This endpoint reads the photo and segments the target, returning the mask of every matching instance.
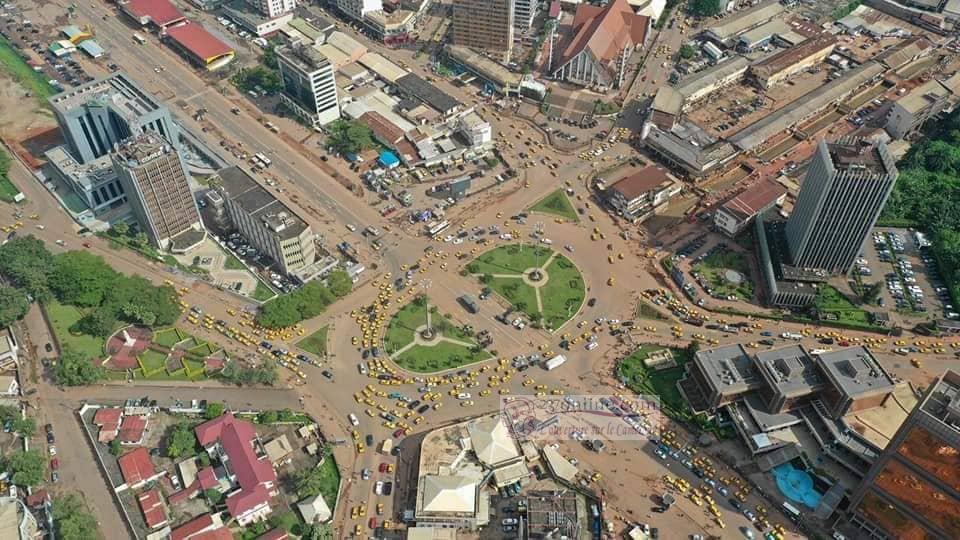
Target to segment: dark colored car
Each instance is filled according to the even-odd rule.
[[[386,496],[390,496],[392,492],[393,485],[392,482],[388,481],[389,482],[385,482],[383,490],[383,495]]]
[[[45,351],[49,353],[52,352],[53,352],[53,347],[51,343],[46,343],[44,347]]]
[[[367,434],[365,438],[366,445],[369,446],[373,446],[374,444],[374,438],[372,434]]]
[[[593,307],[595,306],[597,302],[596,298],[590,298],[587,303],[588,307]]]
[[[331,380],[333,379],[333,375],[330,371],[326,370],[324,370],[323,372],[322,370],[322,375],[328,379]]]
[[[417,410],[417,411],[419,414],[423,414],[424,413],[430,409],[430,406],[428,405],[421,405]]]

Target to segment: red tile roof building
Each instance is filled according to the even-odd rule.
[[[605,190],[608,202],[617,210],[620,215],[632,222],[640,222],[654,214],[656,209],[665,204],[673,196],[680,192],[682,185],[670,176],[661,168],[654,166],[647,166],[630,176],[621,179]]]
[[[286,540],[290,537],[285,530],[279,527],[271,530],[256,538],[256,540]]]
[[[121,444],[132,445],[139,445],[143,439],[148,421],[147,417],[141,416],[124,416],[120,424],[119,433],[119,437]]]
[[[121,10],[136,21],[143,26],[150,24],[160,28],[186,21],[186,17],[168,0],[131,0],[126,3],[118,3]]]
[[[137,500],[147,525],[151,529],[155,529],[165,525],[169,522],[168,521],[166,512],[159,489],[154,488],[138,495]]]
[[[159,476],[151,460],[147,449],[141,447],[130,451],[120,457],[118,462],[124,482],[130,489],[134,489]]]
[[[223,531],[228,535],[221,538],[231,538],[229,530],[223,526],[219,517],[212,514],[204,514],[172,530],[170,540],[210,540],[219,538],[217,531]]]
[[[241,525],[264,519],[271,512],[270,498],[278,493],[276,472],[262,450],[258,453],[260,445],[255,429],[251,423],[237,419],[229,412],[217,418],[206,422],[195,428],[197,439],[212,457],[219,458],[239,486],[239,490],[229,495],[226,502],[228,509]]]
[[[182,53],[193,63],[199,67],[209,70],[214,70],[224,66],[234,58],[235,52],[230,46],[224,43],[207,31],[201,24],[190,22],[189,23],[169,28],[165,31],[169,44]]]
[[[109,443],[118,435],[122,414],[122,410],[118,408],[99,408],[94,415],[93,423],[99,427],[98,441],[102,443]]]
[[[605,7],[583,4],[578,5],[572,24],[566,30],[567,36],[556,53],[552,71],[553,78],[580,85],[604,90],[619,87],[623,84],[626,74],[627,61],[635,49],[644,45],[651,23],[650,17],[635,14],[626,0],[613,0]]]
[[[714,223],[717,228],[732,238],[745,228],[758,215],[781,203],[785,198],[787,191],[782,185],[767,180],[763,180],[747,189],[721,205],[714,214]]]

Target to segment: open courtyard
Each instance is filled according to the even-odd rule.
[[[384,346],[393,361],[401,368],[420,373],[440,372],[489,359],[491,355],[478,346],[466,330],[459,327],[438,313],[436,307],[428,306],[426,297],[420,296],[403,307],[395,314],[387,328],[384,338]]]

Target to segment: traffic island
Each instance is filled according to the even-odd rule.
[[[445,317],[438,314],[435,306],[429,306],[425,297],[417,297],[395,314],[387,328],[384,340],[384,347],[393,362],[399,367],[412,372],[423,373],[431,373],[444,371],[489,359],[491,355],[481,348],[464,329],[458,327]]]
[[[559,253],[543,246],[525,246],[515,244],[495,248],[479,256],[466,267],[467,271],[511,304],[515,310],[522,312],[534,323],[539,323],[550,332],[559,329],[578,312],[587,294],[582,274],[571,261]]]

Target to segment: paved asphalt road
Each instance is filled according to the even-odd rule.
[[[82,486],[105,530],[119,531],[116,512],[110,510],[110,497],[84,445],[73,412],[82,400],[112,400],[149,395],[159,400],[169,396],[226,401],[231,407],[298,408],[297,394],[303,396],[306,410],[316,417],[330,438],[349,438],[346,415],[353,411],[361,419],[360,432],[382,440],[391,431],[364,415],[351,396],[371,380],[360,375],[355,367],[361,356],[349,340],[357,331],[348,312],[373,301],[378,291],[362,281],[357,291],[328,309],[327,313],[305,324],[308,332],[330,324],[333,330],[328,338],[329,362],[324,368],[334,370],[336,382],[326,382],[315,368],[308,368],[308,383],[294,390],[252,390],[107,386],[65,392],[44,386],[35,401],[58,431],[58,436],[70,441],[64,457],[64,483]],[[539,216],[520,228],[525,238],[537,221],[542,221],[557,250],[569,243],[575,252],[567,254],[584,273],[590,297],[598,298],[595,308],[582,307],[573,319],[554,334],[529,328],[519,332],[491,320],[502,309],[495,298],[482,302],[478,315],[468,315],[454,301],[462,292],[478,292],[480,285],[474,279],[457,275],[460,264],[451,256],[459,247],[440,243],[435,247],[448,253],[446,271],[437,262],[416,279],[432,279],[431,302],[460,321],[493,331],[500,358],[531,352],[540,344],[556,350],[562,332],[579,333],[576,322],[601,317],[632,318],[638,291],[662,286],[653,276],[654,262],[639,255],[646,245],[617,236],[623,226],[591,205],[580,223],[555,224],[549,216]],[[321,204],[335,223],[384,224],[379,215],[366,204],[245,113],[231,114],[234,102],[220,95],[166,48],[151,38],[149,44],[138,48],[130,43],[131,29],[115,17],[101,18],[108,10],[105,4],[77,4],[78,13],[96,22],[99,41],[113,52],[115,62],[150,90],[167,99],[184,99],[195,107],[207,107],[207,120],[249,148],[265,149],[274,159],[272,173],[292,183],[287,193]],[[535,169],[520,171],[531,187],[517,189],[507,198],[499,191],[453,208],[447,218],[459,226],[499,224],[558,187],[559,180],[568,180],[576,191],[574,205],[585,206],[589,196],[582,182],[573,179],[600,164],[583,162],[546,150],[561,162],[557,181]],[[609,378],[609,365],[629,348],[604,335],[601,348],[590,353],[575,347],[565,367],[548,373],[535,369],[527,373],[538,382],[571,393],[612,393],[617,384]],[[350,444],[335,449],[347,483],[338,512],[343,524],[350,505],[375,503],[370,486],[353,480],[363,467],[374,467],[385,458],[370,450],[358,457]],[[38,234],[50,242],[73,226],[67,217],[23,170],[14,167],[14,181],[26,187],[31,203],[51,224]],[[497,410],[499,399],[495,391],[489,398],[475,398],[476,405],[465,411],[447,396],[443,409],[429,412],[418,433],[448,422],[459,416]],[[158,281],[171,276],[162,267],[111,249],[93,238],[92,247],[123,272],[138,272]],[[235,322],[225,308],[245,304],[218,290],[197,283],[187,298],[218,318]],[[397,277],[400,265],[415,262],[428,242],[421,237],[404,236],[401,249],[387,250],[381,271],[390,270]],[[669,337],[670,322],[652,322],[657,332],[636,332],[638,340],[685,346],[690,337],[676,341]],[[607,478],[615,478],[618,459],[593,465]],[[503,124],[522,121],[508,117],[494,129],[519,142],[518,136]],[[633,466],[662,475],[660,467],[652,458]],[[517,375],[507,387],[514,393],[528,392]],[[690,328],[727,343],[743,339]],[[797,331],[803,325],[783,324],[775,327],[777,331]],[[593,242],[589,235],[595,226],[607,239]],[[608,263],[607,256],[623,252],[627,260]],[[925,360],[930,368],[950,358]],[[200,332],[201,336],[223,342],[226,338]],[[726,518],[731,526],[740,525],[735,514]],[[77,248],[78,240],[67,237],[67,247]],[[611,275],[617,278],[614,288],[604,284]],[[609,153],[630,153],[624,145]],[[397,387],[412,396],[415,387]],[[627,486],[623,491],[637,490],[643,486]],[[158,75],[153,70],[157,65],[165,69]],[[218,140],[210,139],[211,146],[219,148]],[[191,119],[184,119],[187,125],[198,127]],[[616,485],[603,483],[603,488],[614,489]],[[625,513],[629,507],[614,509]],[[586,218],[593,212],[595,221]]]

